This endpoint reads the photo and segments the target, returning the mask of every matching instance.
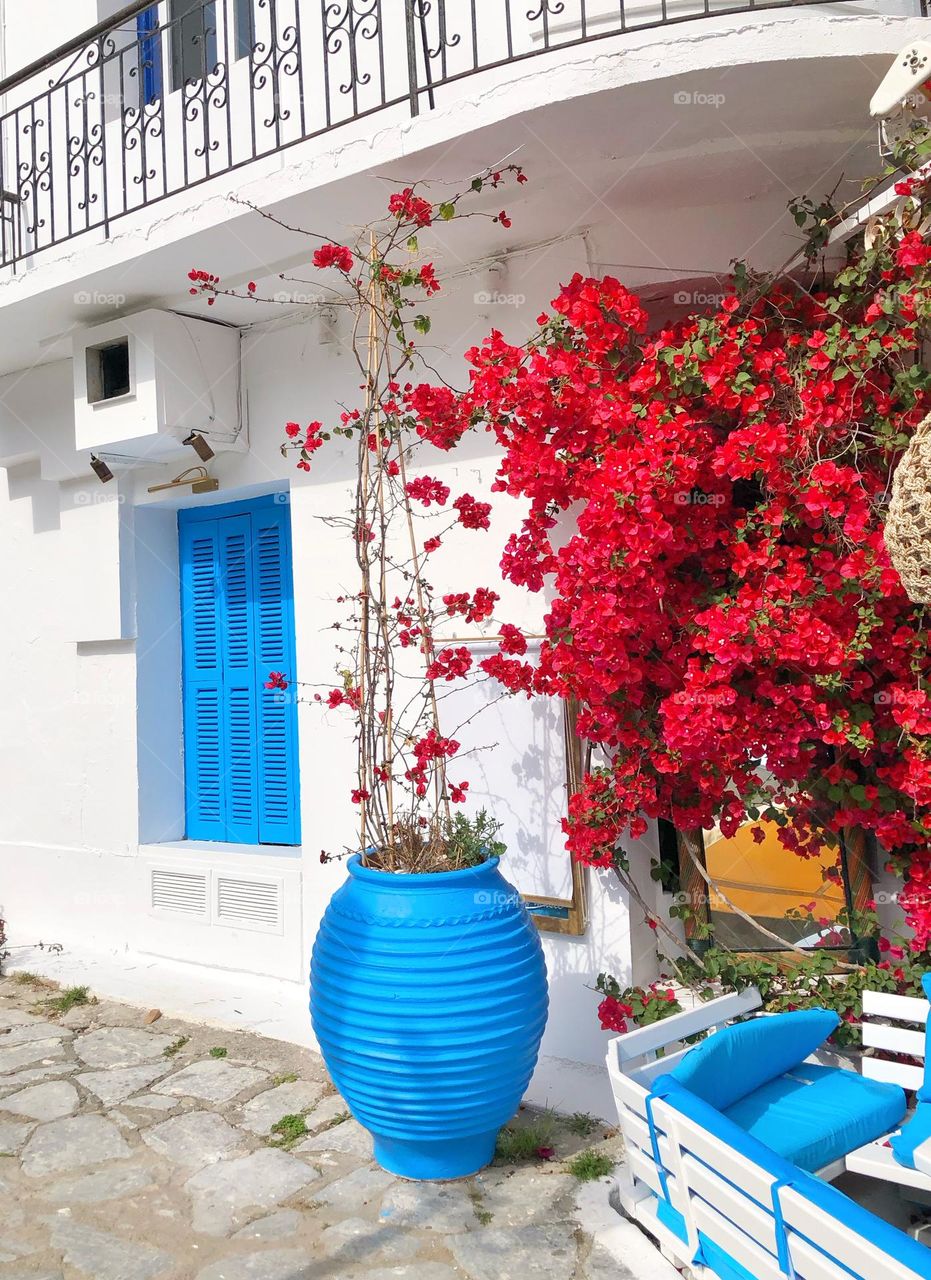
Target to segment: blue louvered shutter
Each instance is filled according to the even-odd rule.
[[[224,518],[218,521],[219,591],[219,633],[223,672],[222,732],[224,779],[224,810],[227,842],[259,843],[258,802],[258,748],[256,722],[256,675],[254,663],[254,637],[252,528],[249,514]]]
[[[281,671],[293,682],[295,666],[290,528],[287,506],[266,499],[254,504],[237,504],[215,519],[181,513],[180,525],[186,809],[188,838],[247,844],[299,844],[296,687],[283,692],[264,688],[271,670]]]
[[[218,521],[204,521],[180,526],[185,760],[186,825],[189,839],[226,840],[223,776],[223,670],[221,653],[219,592]]]
[[[299,821],[299,790],[296,711],[296,686],[290,682],[286,692],[264,688],[270,671],[281,671],[293,683],[295,674],[293,596],[289,514],[287,505],[277,503],[259,508],[252,513],[253,573],[255,596],[255,657],[259,775],[258,788],[259,807],[258,836],[261,843],[297,844],[300,840]]]

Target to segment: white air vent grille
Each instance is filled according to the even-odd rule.
[[[206,917],[208,910],[208,884],[206,875],[163,870],[165,869],[151,868],[151,907],[156,910],[191,916]]]
[[[279,932],[282,924],[281,912],[282,887],[280,881],[273,881],[235,878],[220,874],[216,878],[215,918],[217,922],[244,925],[258,929]]]

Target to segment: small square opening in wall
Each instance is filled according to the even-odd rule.
[[[94,347],[88,347],[85,352],[87,397],[88,404],[102,403],[129,394],[131,390],[130,373],[129,336]]]

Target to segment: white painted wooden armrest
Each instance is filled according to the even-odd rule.
[[[911,1169],[897,1162],[888,1143],[890,1135],[885,1135],[847,1155],[846,1164],[847,1171],[894,1184],[900,1187],[916,1189],[926,1193],[931,1193],[931,1175],[918,1168]]]
[[[612,1042],[621,1068],[627,1063],[643,1058],[693,1035],[705,1031],[758,1009],[763,1004],[757,988],[750,987],[739,993],[730,993],[619,1036]]]
[[[922,1173],[931,1181],[931,1139],[917,1147],[914,1153],[914,1158],[916,1170]]]

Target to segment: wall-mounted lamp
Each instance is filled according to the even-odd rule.
[[[182,442],[186,446],[192,447],[202,462],[208,462],[215,456],[215,452],[203,435],[193,430]]]
[[[99,480],[103,483],[108,482],[114,478],[114,474],[106,462],[95,455],[91,453],[90,458],[90,467]]]
[[[150,493],[182,487],[190,485],[194,494],[217,491],[219,484],[217,479],[209,476],[205,468],[200,466],[187,469],[173,480],[147,487]]]

